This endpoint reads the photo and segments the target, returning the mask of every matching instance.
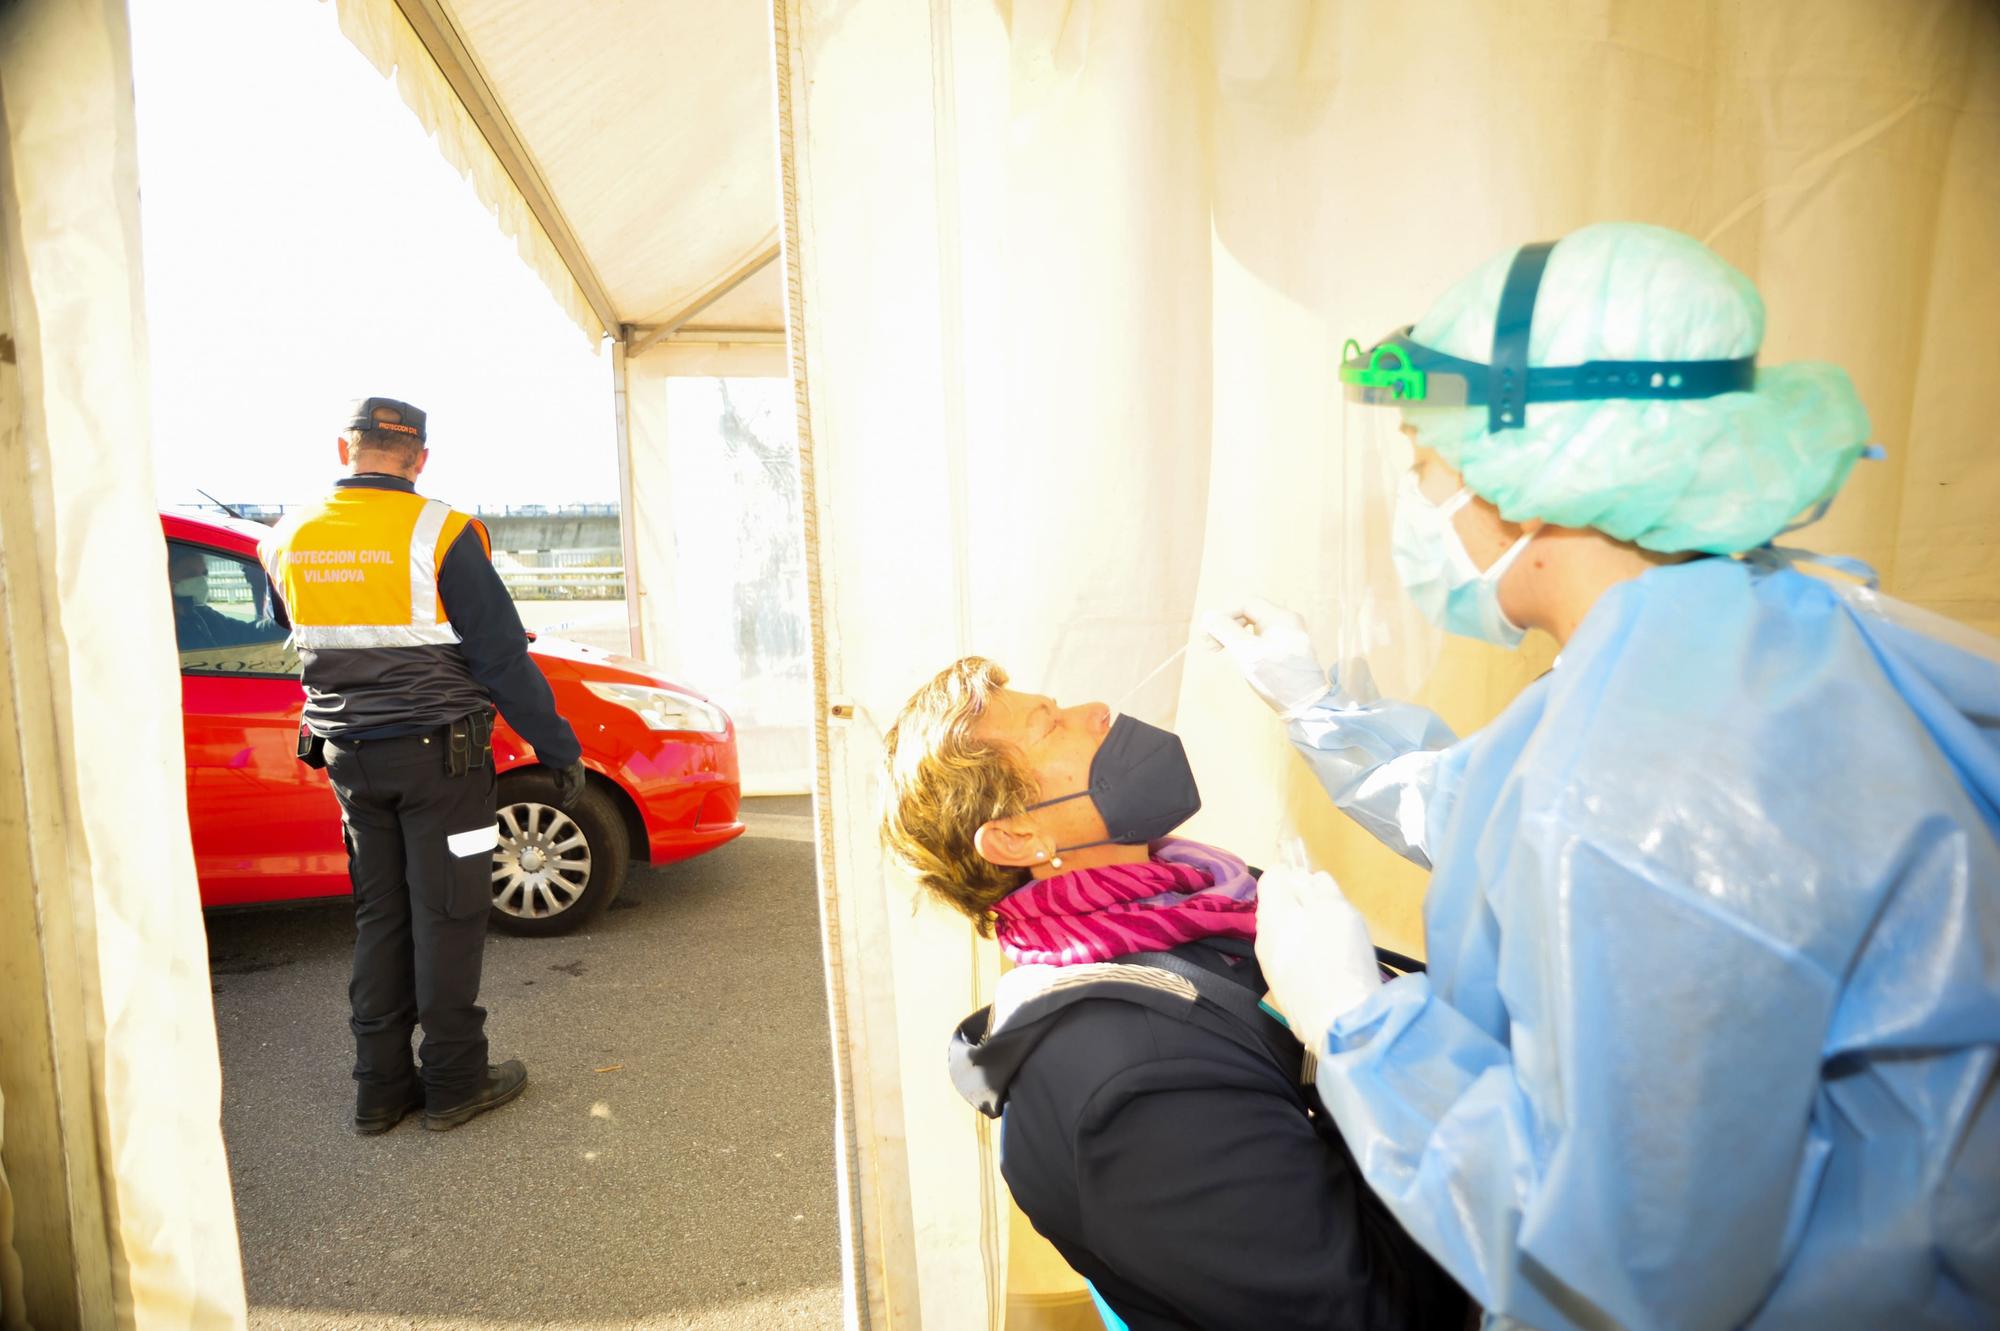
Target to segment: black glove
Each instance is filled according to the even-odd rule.
[[[559,804],[566,809],[573,807],[586,788],[586,769],[583,761],[579,760],[568,767],[555,772]]]

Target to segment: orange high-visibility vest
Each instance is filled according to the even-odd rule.
[[[321,504],[286,519],[260,545],[260,556],[290,615],[294,645],[303,651],[456,645],[460,638],[447,620],[437,592],[437,571],[447,552],[470,523],[490,558],[491,544],[483,523],[436,500],[394,489],[342,488]]]

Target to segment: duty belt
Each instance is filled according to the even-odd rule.
[[[434,729],[372,740],[347,741],[338,736],[327,739],[314,735],[307,726],[300,726],[296,753],[300,761],[312,768],[321,769],[326,766],[324,748],[328,741],[336,745],[377,743],[394,741],[439,741],[444,751],[446,775],[456,777],[487,766],[492,754],[492,712],[476,712]]]

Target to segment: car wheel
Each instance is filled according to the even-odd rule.
[[[624,882],[629,862],[629,834],[609,794],[591,784],[571,808],[560,807],[555,779],[543,769],[508,774],[498,782],[497,813],[499,840],[494,854],[492,923],[505,932],[533,937],[567,933],[596,919],[615,899]]]

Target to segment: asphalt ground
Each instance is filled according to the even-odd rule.
[[[587,932],[546,940],[490,935],[482,987],[493,1059],[523,1058],[531,1080],[522,1098],[448,1133],[427,1132],[415,1116],[381,1137],[354,1137],[346,988],[354,925],[347,902],[209,915],[207,929],[224,1079],[224,1121],[254,1327],[281,1329],[677,1328],[688,1331],[841,1325],[832,1088],[808,810],[803,799],[745,802],[752,833],[706,856],[665,868],[634,866],[618,902]]]

